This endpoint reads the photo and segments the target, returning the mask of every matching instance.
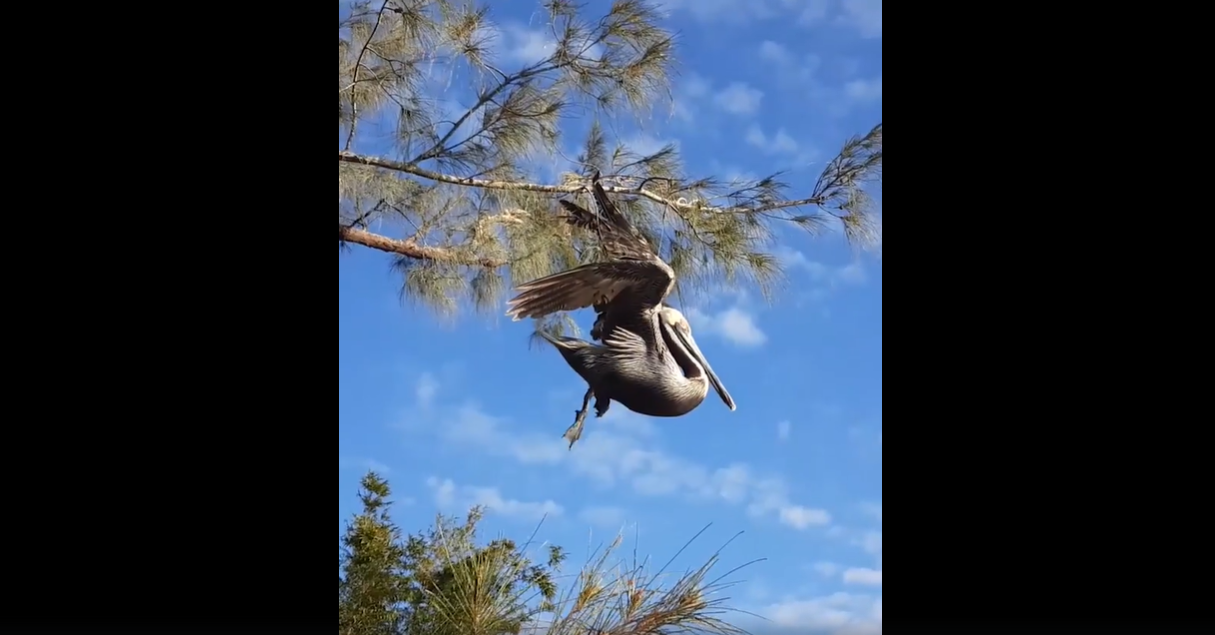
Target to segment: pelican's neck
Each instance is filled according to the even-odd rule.
[[[681,340],[672,333],[670,327],[660,323],[659,330],[675,362],[680,368],[687,379],[700,379],[704,374],[704,370],[683,344]]]

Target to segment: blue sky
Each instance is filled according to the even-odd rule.
[[[625,528],[628,547],[663,563],[708,522],[714,525],[674,566],[695,567],[738,531],[746,531],[723,554],[722,571],[755,558],[768,558],[739,572],[731,604],[799,632],[881,632],[882,505],[881,251],[855,256],[838,233],[817,238],[783,231],[778,253],[789,269],[789,283],[774,305],[765,304],[750,289],[732,289],[684,307],[704,351],[739,405],[730,413],[713,394],[690,415],[675,419],[646,419],[614,404],[607,418],[589,420],[582,440],[569,452],[561,438],[586,387],[550,347],[529,346],[530,323],[469,314],[445,323],[423,309],[402,306],[388,255],[358,247],[339,258],[339,529],[357,509],[357,480],[369,466],[384,472],[395,490],[397,520],[407,531],[428,527],[437,511],[459,514],[474,502],[487,505],[486,538],[502,534],[523,540],[545,516],[536,539],[565,546],[575,562]],[[846,137],[864,132],[882,119],[881,0],[672,0],[668,25],[680,33],[681,74],[671,117],[608,131],[642,150],[675,141],[692,176],[759,176],[785,168],[795,196],[807,190]],[[493,3],[503,63],[544,52],[535,4]],[[575,156],[581,133],[571,131],[569,156]],[[587,12],[603,13],[608,2],[590,1]],[[764,632],[754,619],[739,615],[739,624]],[[585,312],[577,316],[585,332],[592,318]]]

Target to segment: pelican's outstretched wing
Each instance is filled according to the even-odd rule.
[[[616,311],[626,305],[639,311],[655,307],[663,301],[673,288],[675,280],[674,271],[659,258],[650,245],[617,209],[607,196],[599,182],[599,175],[597,171],[592,178],[592,189],[600,214],[595,214],[569,201],[559,201],[569,213],[567,220],[572,224],[595,232],[600,239],[603,250],[615,260],[609,262],[588,264],[517,286],[519,294],[508,302],[507,315],[516,320],[611,303]]]
[[[570,311],[599,304],[614,303],[616,309],[621,309],[620,303],[626,303],[641,310],[659,305],[674,286],[675,278],[671,268],[655,257],[652,261],[623,261],[587,264],[568,271],[552,275],[518,286],[519,294],[508,302],[507,315],[515,320],[540,317],[561,311]]]
[[[593,213],[578,205],[566,200],[558,201],[568,213],[566,219],[570,224],[595,233],[599,239],[603,251],[613,259],[650,261],[657,258],[654,248],[650,244],[619,210],[609,198],[600,183],[598,170],[592,176],[592,192],[599,214]]]

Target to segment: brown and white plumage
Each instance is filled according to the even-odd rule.
[[[566,218],[570,224],[596,233],[602,250],[613,260],[585,265],[517,286],[518,295],[508,303],[507,315],[515,319],[542,317],[560,311],[568,311],[598,305],[628,305],[629,309],[643,310],[660,305],[674,288],[676,275],[669,265],[659,258],[648,242],[617,209],[604,192],[596,173],[592,180],[592,191],[601,215],[595,214],[569,201],[559,201],[569,214]]]
[[[608,198],[596,173],[592,178],[592,191],[599,213],[593,213],[569,201],[561,200],[570,224],[595,233],[609,261],[584,265],[517,286],[518,295],[508,302],[507,314],[515,320],[541,317],[557,312],[594,307],[598,316],[591,336],[602,341],[598,344],[568,337],[544,336],[589,384],[588,398],[594,392],[596,413],[602,417],[612,399],[636,412],[652,416],[682,416],[702,403],[711,384],[731,410],[735,410],[734,402],[699,351],[684,315],[663,303],[676,284],[674,272]],[[580,421],[566,435],[572,442],[580,431]]]

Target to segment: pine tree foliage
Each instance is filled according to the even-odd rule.
[[[426,534],[411,536],[406,545],[409,567],[413,574],[413,592],[410,597],[414,608],[407,635],[499,635],[519,633],[535,610],[546,610],[552,607],[557,592],[553,574],[566,555],[558,548],[549,546],[544,564],[535,564],[525,555],[528,545],[519,547],[510,539],[496,539],[483,546],[477,546],[476,531],[483,509],[472,508],[462,523],[457,524],[454,519],[441,516],[436,519],[435,527]]]
[[[374,473],[368,473],[363,479],[359,497],[364,510],[349,523],[340,541],[339,564],[339,635],[400,635],[408,623],[411,578],[406,567],[406,552],[399,529],[393,524],[388,514],[390,489],[386,481]]]
[[[505,538],[481,544],[476,534],[483,510],[474,507],[461,522],[441,515],[429,531],[404,537],[388,516],[389,490],[387,482],[373,472],[363,477],[360,495],[364,510],[351,521],[340,541],[339,574],[339,635],[517,635],[521,633],[545,633],[549,635],[627,635],[692,632],[722,635],[743,633],[723,620],[727,598],[721,593],[730,586],[711,576],[717,557],[697,569],[670,577],[664,567],[652,572],[634,556],[627,564],[614,558],[622,541],[621,536],[570,575],[560,571],[567,557],[561,547],[546,546],[539,564],[529,556],[531,540],[521,546]]]
[[[647,155],[609,139],[601,122],[650,119],[669,111],[676,60],[674,35],[660,27],[661,11],[648,0],[616,0],[606,14],[591,16],[571,0],[544,0],[541,13],[553,42],[545,59],[517,67],[500,66],[494,51],[500,37],[485,0],[378,0],[354,2],[339,10],[339,245],[354,243],[392,253],[403,277],[402,294],[442,313],[453,314],[467,301],[479,309],[497,311],[508,280],[526,281],[596,259],[595,247],[557,219],[555,199],[566,195],[589,206],[588,178],[598,168],[607,190],[678,273],[681,297],[705,290],[725,280],[748,279],[769,292],[782,273],[770,250],[775,229],[785,223],[813,232],[837,225],[854,245],[867,246],[879,238],[878,216],[865,189],[881,179],[882,124],[848,141],[814,184],[793,196],[779,175],[741,183],[688,175],[674,146]],[[580,168],[546,183],[537,176],[561,154],[563,123],[577,118],[592,123],[574,162]],[[453,113],[448,107],[453,86],[464,87],[476,100]],[[377,153],[358,147],[376,143]]]

